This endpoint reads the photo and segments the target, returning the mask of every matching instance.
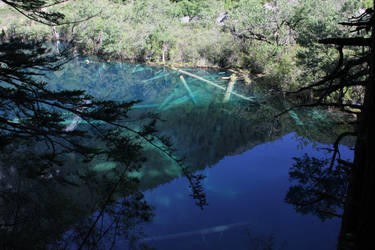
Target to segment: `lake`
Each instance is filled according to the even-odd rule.
[[[314,162],[306,159],[330,159],[332,152],[327,149],[347,127],[336,124],[347,119],[342,114],[321,109],[305,109],[299,108],[280,114],[292,106],[292,102],[277,93],[266,91],[254,81],[250,85],[238,80],[231,92],[226,91],[229,80],[219,79],[232,75],[226,70],[182,69],[209,81],[203,81],[186,74],[167,68],[117,62],[104,62],[89,58],[78,58],[68,63],[63,70],[48,74],[48,81],[52,89],[84,89],[89,94],[103,100],[131,101],[140,100],[132,108],[127,126],[137,130],[146,123],[141,117],[153,115],[159,117],[156,125],[158,138],[168,138],[174,149],[173,154],[183,159],[190,172],[206,177],[199,181],[208,204],[202,209],[191,196],[191,185],[178,164],[156,148],[146,142],[142,144],[147,160],[139,171],[131,174],[139,179],[137,190],[142,195],[134,200],[142,200],[152,207],[149,212],[153,214],[148,222],[142,221],[142,213],[136,213],[139,204],[128,202],[121,194],[128,193],[116,190],[108,209],[100,209],[116,174],[116,163],[97,162],[87,166],[77,165],[77,172],[71,172],[64,179],[76,185],[25,179],[20,175],[14,178],[19,182],[26,183],[23,192],[27,206],[21,209],[24,217],[34,217],[33,222],[16,232],[20,235],[38,234],[39,249],[48,248],[77,249],[89,225],[95,224],[95,229],[87,239],[88,244],[80,249],[149,249],[145,246],[161,250],[180,249],[335,249],[340,226],[339,218],[328,216],[334,212],[341,213],[341,208],[336,204],[310,205],[313,214],[309,213],[309,208],[296,211],[295,206],[286,202],[287,193],[290,201],[299,195],[303,198],[300,192],[289,192],[292,187],[298,185],[298,177],[289,175],[299,158],[306,163]],[[353,159],[352,141],[346,141],[340,148],[342,159]],[[306,193],[316,185],[305,180]],[[74,167],[74,160],[72,155],[67,164]],[[9,210],[14,209],[15,203],[8,203]],[[67,113],[67,123],[73,117]],[[83,121],[76,126],[87,126]],[[122,208],[131,203],[131,209]],[[90,168],[91,178],[85,171]]]

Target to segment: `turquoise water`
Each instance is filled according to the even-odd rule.
[[[174,154],[182,158],[191,171],[206,176],[201,182],[208,204],[202,211],[195,203],[187,179],[182,176],[181,168],[162,153],[146,143],[143,145],[147,161],[139,172],[134,174],[139,177],[138,190],[143,192],[146,202],[151,205],[154,216],[150,222],[145,223],[127,210],[124,222],[115,221],[113,214],[121,210],[125,199],[119,191],[112,200],[119,203],[105,212],[92,235],[92,246],[85,249],[139,249],[142,243],[160,250],[180,249],[335,249],[340,223],[338,217],[322,221],[314,215],[297,213],[294,206],[284,201],[290,187],[296,184],[289,176],[290,169],[295,162],[294,157],[301,157],[305,154],[318,158],[329,158],[330,154],[326,149],[345,128],[335,124],[345,118],[340,115],[317,109],[298,109],[276,116],[290,106],[290,102],[280,96],[269,94],[254,82],[249,86],[240,81],[236,83],[228,101],[224,101],[228,80],[220,80],[221,76],[230,76],[229,72],[219,70],[183,69],[214,83],[214,85],[167,68],[116,62],[100,62],[90,59],[74,59],[60,71],[50,73],[48,82],[53,89],[83,89],[99,99],[126,101],[140,100],[132,109],[127,125],[135,129],[143,125],[138,118],[150,113],[161,117],[157,124],[157,136],[169,138],[175,150]],[[79,244],[75,242],[76,238],[70,236],[82,229],[84,222],[90,225],[100,214],[101,202],[116,175],[116,164],[104,162],[88,166],[96,176],[80,180],[84,167],[80,166],[74,174],[70,174],[67,179],[79,183],[78,187],[34,181],[26,187],[36,194],[43,189],[43,195],[34,197],[36,207],[41,206],[46,209],[35,227],[42,236],[52,232],[53,236],[45,237],[48,244],[55,242],[59,245],[67,244],[66,249],[77,249]],[[100,229],[99,225],[112,225],[117,223],[127,225],[119,234]],[[341,146],[341,158],[346,159],[352,158],[351,141]],[[74,117],[70,114],[66,114],[68,125]],[[132,234],[141,235],[138,239],[131,239]],[[85,123],[79,121],[78,126],[85,127]],[[94,236],[106,232],[106,237]],[[334,207],[337,214],[343,211]],[[180,79],[183,74],[186,84]],[[33,208],[28,211],[35,211],[41,208]]]

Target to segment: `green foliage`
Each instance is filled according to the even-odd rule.
[[[176,3],[173,9],[173,14],[178,17],[188,16],[190,17],[194,17],[200,14],[200,13],[205,6],[204,3],[204,1],[194,0],[188,1],[190,0],[179,0],[181,1],[176,1]]]
[[[138,0],[134,1],[108,0],[94,0],[92,1],[71,1],[67,4],[51,8],[52,11],[61,10],[67,21],[82,20],[89,16],[93,18],[86,21],[55,27],[63,40],[74,40],[82,53],[95,54],[109,58],[129,59],[135,61],[144,61],[178,63],[185,63],[189,65],[235,67],[250,69],[252,73],[264,75],[280,88],[286,90],[293,89],[299,85],[316,80],[334,67],[334,61],[338,58],[334,48],[318,45],[317,40],[330,36],[337,36],[343,33],[343,29],[337,23],[345,20],[343,16],[352,16],[369,3],[365,1],[355,0],[346,1],[294,0],[177,0]],[[0,27],[6,27],[6,36],[19,35],[28,39],[36,39],[53,38],[52,29],[24,19],[14,18],[14,13],[5,12],[6,18],[0,18]],[[220,26],[217,19],[227,12],[227,17]],[[181,18],[189,16],[189,20],[181,21]]]
[[[149,34],[146,40],[147,49],[149,50],[150,54],[149,56],[153,59],[159,60],[165,57],[164,53],[165,55],[175,44],[175,39],[172,35],[169,30],[166,29],[170,28],[164,25],[160,25],[150,34]]]
[[[363,0],[362,3],[361,2],[363,8],[371,8],[373,5],[373,0]]]

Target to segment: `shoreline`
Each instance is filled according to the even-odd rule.
[[[18,39],[24,42],[38,42],[49,43],[53,44],[54,47],[56,43],[65,44],[72,44],[72,49],[80,54],[80,56],[89,57],[96,57],[104,61],[112,61],[132,63],[138,63],[145,64],[151,66],[162,66],[169,67],[188,68],[207,69],[228,70],[234,73],[238,73],[241,72],[241,74],[245,73],[247,70],[238,66],[232,65],[225,67],[220,66],[217,64],[213,64],[209,63],[205,64],[201,62],[174,62],[166,60],[167,61],[149,61],[146,59],[139,59],[136,57],[127,57],[123,56],[120,52],[113,54],[100,53],[99,48],[98,50],[87,47],[86,44],[77,42],[78,41],[64,39],[64,37],[69,37],[65,34],[60,34],[61,39],[56,39],[52,34],[49,36],[44,36],[40,38],[32,38],[23,36],[19,34],[12,34],[6,30],[2,30],[4,32],[0,36],[0,42],[9,42],[13,39]],[[201,58],[207,60],[207,58]]]

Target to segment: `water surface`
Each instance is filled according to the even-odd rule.
[[[120,101],[140,100],[130,113],[130,117],[141,117],[146,114],[157,114],[160,118],[156,126],[158,136],[169,137],[177,156],[186,158],[184,162],[194,172],[203,174],[206,178],[201,182],[209,204],[202,211],[190,196],[189,182],[182,174],[181,167],[152,146],[144,143],[144,151],[148,160],[136,175],[140,180],[139,188],[145,195],[145,200],[154,207],[154,217],[150,223],[135,223],[133,229],[145,233],[136,242],[120,235],[115,238],[114,249],[136,249],[138,244],[146,244],[157,249],[247,249],[313,249],[335,249],[340,222],[337,218],[322,221],[313,215],[296,213],[294,207],[284,201],[290,185],[289,171],[295,162],[294,157],[301,157],[305,154],[318,158],[329,158],[330,154],[326,149],[345,128],[335,124],[346,118],[341,115],[318,109],[297,109],[280,116],[276,115],[291,106],[289,101],[278,95],[268,93],[254,83],[248,87],[244,82],[237,82],[233,91],[247,98],[231,95],[229,101],[223,101],[228,80],[220,80],[221,76],[230,76],[229,72],[217,70],[184,69],[219,85],[215,86],[167,68],[115,62],[109,63],[86,59],[76,59],[65,66],[62,71],[52,72],[49,76],[49,82],[54,89],[85,89],[89,94],[101,99],[112,99]],[[49,214],[45,214],[41,234],[46,234],[52,224],[60,226],[54,235],[58,238],[71,233],[80,221],[98,215],[99,201],[103,199],[109,180],[116,175],[116,164],[97,163],[89,166],[101,178],[80,181],[81,165],[76,174],[70,175],[68,179],[80,183],[79,187],[56,184],[42,184],[34,180],[28,185],[44,194],[35,198],[37,204],[48,208]],[[347,146],[341,146],[343,159],[350,159],[353,154]],[[128,126],[138,130],[144,123],[136,121],[128,121]],[[109,249],[113,241],[104,237],[101,247]],[[117,201],[125,199],[118,192]],[[72,244],[66,248],[75,249],[78,245]],[[52,235],[46,242],[56,241]],[[188,86],[180,80],[182,74]],[[54,200],[46,197],[60,197],[64,198]],[[107,217],[102,223],[110,223]],[[77,126],[87,126],[82,122]],[[97,244],[92,249],[100,248]],[[48,186],[49,194],[44,185]]]

